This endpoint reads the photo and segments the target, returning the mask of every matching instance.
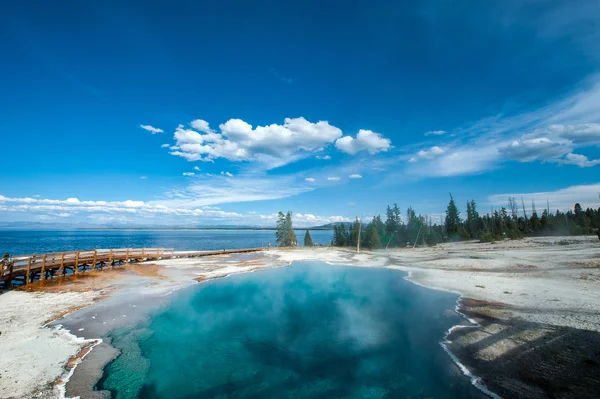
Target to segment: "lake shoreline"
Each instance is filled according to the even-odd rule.
[[[157,278],[166,280],[166,284],[202,276],[208,279],[275,266],[283,266],[295,261],[316,260],[339,265],[392,268],[409,272],[408,280],[427,287],[460,293],[459,311],[480,324],[478,328],[454,329],[448,335],[448,348],[474,375],[478,375],[489,388],[503,397],[515,397],[522,393],[539,398],[553,388],[554,375],[539,375],[534,369],[539,359],[530,356],[564,349],[577,344],[577,339],[562,340],[561,336],[596,339],[600,327],[595,310],[600,303],[599,273],[596,244],[591,238],[555,238],[543,238],[493,244],[464,243],[446,244],[436,247],[411,250],[376,251],[358,254],[349,250],[328,248],[308,249],[273,249],[255,257],[236,259],[222,257],[200,260],[169,260],[154,262],[160,271],[170,271]],[[36,314],[40,302],[52,301],[59,304],[52,308],[57,317],[72,307],[94,305],[100,298],[113,295],[105,289],[112,276],[92,287],[85,287],[78,292],[9,292],[0,296],[0,304],[21,303],[26,297],[35,298],[37,305],[23,311]],[[10,378],[0,380],[0,396],[26,397],[34,391],[44,398],[57,397],[57,391],[52,386],[43,384],[43,377],[25,374],[31,391],[21,393],[5,390],[16,386],[4,385]],[[573,376],[570,382],[577,390],[569,396],[568,392],[561,397],[585,397],[585,386],[597,389],[600,385],[593,375],[584,372],[582,376]],[[45,375],[55,373],[54,381],[64,373],[68,359],[77,354],[83,344],[70,345],[71,355],[65,356],[65,351],[54,351],[55,358],[63,357]],[[576,350],[569,365],[582,363],[590,371],[594,370],[597,354],[587,355]],[[44,326],[38,314],[38,325],[22,330],[23,335],[38,334],[40,330],[51,336],[40,340],[56,339],[56,331]],[[523,347],[517,365],[511,359],[518,347]],[[55,295],[71,295],[66,301],[54,299]],[[0,318],[0,330],[4,339],[5,320]],[[565,239],[571,242],[565,246],[557,243]],[[132,281],[138,281],[141,276],[133,274]],[[503,384],[503,378],[512,383]],[[557,389],[565,389],[560,383]],[[539,259],[545,255],[548,260]]]

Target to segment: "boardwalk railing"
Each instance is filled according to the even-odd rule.
[[[36,281],[43,281],[54,277],[82,273],[88,270],[102,269],[108,266],[113,267],[128,263],[173,258],[174,254],[174,248],[126,248],[124,249],[103,249],[24,255],[13,257],[5,269],[0,271],[0,281],[4,281],[4,285],[12,285],[15,281],[23,285],[29,284]]]

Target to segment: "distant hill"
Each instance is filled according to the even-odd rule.
[[[312,228],[308,228],[308,230],[333,230],[335,226],[343,225],[347,228],[351,227],[354,223],[352,222],[336,222],[332,223],[329,223],[324,225],[311,227]],[[363,228],[364,228],[368,225],[364,223],[363,223]]]

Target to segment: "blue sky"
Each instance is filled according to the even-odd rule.
[[[529,207],[533,198],[541,209],[548,199],[552,208],[600,205],[600,30],[598,1],[497,1],[493,2],[447,1],[394,2],[332,1],[247,2],[11,1],[0,3],[0,74],[0,130],[3,150],[0,171],[0,221],[39,221],[53,223],[210,225],[219,224],[272,225],[276,211],[294,210],[297,224],[305,226],[382,214],[392,202],[434,216],[443,214],[450,191],[460,204],[475,198],[482,212],[505,205],[509,196],[523,197]]]

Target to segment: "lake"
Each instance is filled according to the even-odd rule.
[[[423,288],[403,279],[405,274],[396,270],[335,266],[314,262],[299,262],[291,266],[229,277],[191,286],[173,293],[168,303],[134,326],[114,330],[104,337],[123,353],[106,367],[96,389],[110,391],[113,398],[125,399],[258,398],[480,398],[484,397],[459,370],[439,344],[450,327],[461,322],[462,317],[454,311],[457,295]]]
[[[0,249],[1,253],[8,252],[13,255],[104,248],[175,248],[175,250],[210,250],[231,249],[267,246],[268,242],[275,246],[275,230],[269,230],[55,230],[0,230]],[[315,230],[310,232],[314,243],[325,245],[330,244],[333,234],[332,230]],[[298,241],[302,246],[305,230],[296,230]]]

